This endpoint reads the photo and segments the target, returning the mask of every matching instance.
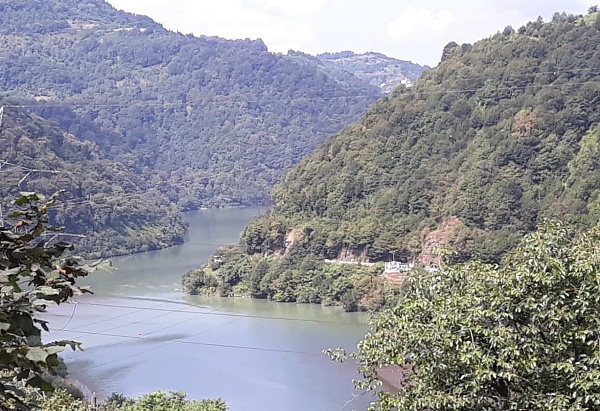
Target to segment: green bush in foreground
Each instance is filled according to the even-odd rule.
[[[163,391],[157,391],[135,399],[127,398],[119,394],[114,394],[104,403],[95,408],[100,411],[226,411],[227,407],[224,401],[220,399],[215,400],[211,399],[207,400],[187,400],[185,394],[180,392],[173,392],[167,393]],[[57,391],[49,398],[45,400],[42,405],[42,411],[91,411],[92,409],[87,403],[73,398],[64,391]]]
[[[370,410],[550,410],[555,411],[600,410],[600,230],[597,228],[574,238],[561,224],[549,223],[529,236],[497,266],[473,262],[448,268],[433,274],[412,273],[406,280],[403,294],[397,307],[382,313],[359,347],[358,358],[363,379],[359,386],[375,391],[378,398]],[[376,389],[383,384],[383,375],[395,370],[395,381],[387,380],[399,389],[395,393]]]

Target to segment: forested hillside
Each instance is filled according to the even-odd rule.
[[[352,73],[355,76],[367,80],[370,85],[377,86],[386,94],[390,93],[400,85],[412,85],[421,75],[426,68],[417,64],[392,58],[379,53],[371,52],[360,54],[349,51],[334,53],[325,53],[317,55],[317,59],[321,61],[332,72]]]
[[[299,51],[289,50],[287,56],[310,65],[315,65],[328,76],[340,83],[346,83],[351,87],[359,81],[363,82],[361,87],[378,87],[383,94],[388,94],[401,85],[411,86],[428,67],[386,56],[380,53],[370,52],[361,54],[348,51],[333,53],[325,53],[314,56]]]
[[[61,190],[66,191],[58,197],[58,202],[50,212],[51,223],[65,228],[63,234],[84,234],[85,238],[61,237],[77,244],[77,251],[91,257],[130,253],[159,248],[182,242],[187,227],[176,208],[156,190],[141,190],[142,178],[117,162],[101,159],[96,143],[80,141],[73,136],[64,132],[56,125],[38,116],[29,114],[11,102],[0,99],[0,106],[4,107],[0,129],[0,207],[7,211],[9,202],[18,196],[18,192],[36,192],[49,195]]]
[[[168,31],[149,19],[116,10],[103,0],[52,0],[38,1],[0,0],[0,87],[10,94],[35,100],[39,106],[30,108],[36,113],[52,119],[80,139],[97,143],[100,152],[136,171],[151,176],[153,182],[147,187],[156,187],[184,209],[205,206],[260,203],[269,197],[271,189],[287,169],[296,164],[327,137],[359,117],[381,94],[380,89],[347,72],[343,79],[330,75],[316,62],[310,63],[291,56],[269,53],[262,40],[228,40],[210,37],[196,37]]]
[[[449,43],[444,49],[440,66],[426,72],[413,88],[399,87],[391,96],[378,102],[360,121],[334,136],[285,176],[274,192],[275,206],[273,212],[252,222],[244,232],[233,283],[262,285],[266,288],[282,283],[284,273],[294,272],[305,259],[351,259],[366,261],[416,260],[424,265],[435,264],[442,249],[454,249],[453,260],[463,261],[475,258],[494,263],[526,233],[533,231],[542,218],[557,218],[578,229],[590,227],[600,216],[600,30],[600,13],[583,16],[556,15],[553,22],[534,21],[516,31],[511,28],[472,45]],[[231,271],[204,271],[220,281],[229,281]],[[265,261],[279,270],[255,269]],[[281,269],[281,261],[294,257],[294,261]]]

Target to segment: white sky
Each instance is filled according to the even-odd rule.
[[[119,9],[149,16],[169,29],[197,35],[214,35],[230,39],[262,38],[270,51],[286,53],[290,48],[312,54],[349,50],[357,52],[374,51],[401,59],[434,66],[439,60],[444,45],[451,41],[459,43],[473,42],[493,34],[510,24],[516,29],[528,21],[534,20],[540,15],[549,21],[555,11],[579,14],[585,14],[594,0],[336,0],[107,0]]]

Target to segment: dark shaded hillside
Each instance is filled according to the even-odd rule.
[[[275,211],[250,223],[242,236],[242,253],[235,263],[239,268],[252,262],[251,268],[240,268],[235,280],[240,284],[260,284],[266,289],[285,281],[280,273],[297,270],[306,261],[325,258],[369,261],[414,260],[426,265],[437,263],[440,249],[452,248],[456,260],[478,259],[495,262],[525,234],[535,229],[541,218],[559,218],[580,229],[592,226],[600,218],[600,12],[582,17],[559,15],[552,23],[533,22],[515,32],[512,28],[473,45],[450,43],[444,49],[440,66],[425,73],[413,88],[398,88],[391,96],[378,102],[361,120],[330,139],[288,173],[274,191]],[[257,271],[263,260],[279,269]],[[228,272],[215,271],[212,276],[227,282]]]
[[[0,194],[3,210],[10,209],[9,201],[21,191],[32,191],[49,195],[59,190],[64,190],[51,214],[53,224],[63,226],[67,234],[83,234],[87,237],[77,241],[77,251],[88,256],[106,256],[157,249],[182,242],[186,229],[186,225],[176,209],[157,190],[145,191],[140,189],[142,180],[120,163],[100,159],[96,143],[78,141],[74,136],[65,133],[55,125],[37,116],[31,115],[0,100],[4,110],[0,132]]]
[[[232,41],[170,32],[148,19],[115,10],[103,0],[52,0],[25,2],[2,0],[0,18],[0,87],[13,94],[44,102],[47,109],[38,113],[54,120],[81,139],[96,142],[102,152],[152,176],[153,186],[184,207],[262,202],[284,172],[332,134],[360,116],[380,94],[380,90],[352,76],[342,83],[329,76],[314,64],[306,64],[288,56],[270,53],[261,41]],[[104,131],[100,134],[86,125],[91,122]],[[56,105],[73,109],[76,118]]]

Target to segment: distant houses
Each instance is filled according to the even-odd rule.
[[[439,267],[431,265],[423,266],[418,266],[413,263],[406,263],[393,261],[391,262],[386,262],[384,267],[384,274],[407,273],[418,267],[422,267],[426,272],[435,272],[439,271]]]
[[[385,262],[385,266],[384,273],[387,274],[395,273],[408,272],[412,270],[415,266],[415,264],[413,263],[405,263],[393,261],[391,262]]]
[[[384,274],[390,274],[407,273],[418,267],[420,267],[428,272],[435,272],[439,271],[439,267],[431,265],[425,266],[418,266],[414,263],[407,263],[395,261],[390,262],[384,262]],[[356,261],[332,260],[327,259],[323,261],[328,264],[345,265],[354,265],[371,266],[376,263],[372,263],[360,261]]]

